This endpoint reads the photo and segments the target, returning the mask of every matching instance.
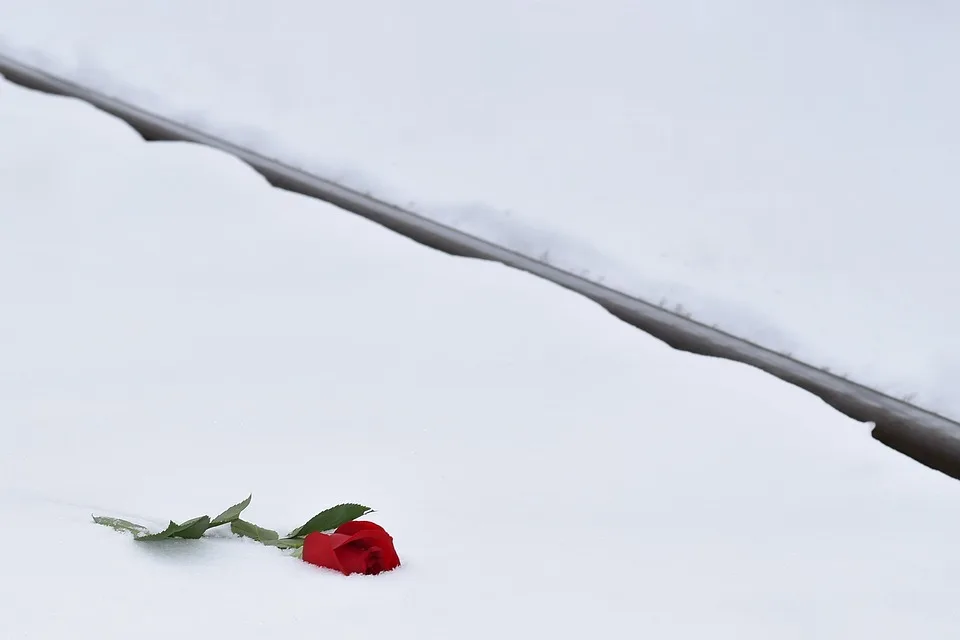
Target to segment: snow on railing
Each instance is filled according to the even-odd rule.
[[[680,350],[735,361],[753,366],[810,392],[855,420],[874,423],[873,436],[889,446],[933,468],[960,479],[960,424],[944,417],[696,321],[681,314],[625,294],[551,265],[473,236],[339,184],[288,165],[231,142],[149,112],[135,106],[0,54],[0,73],[15,84],[46,93],[77,98],[127,122],[147,140],[188,141],[219,149],[244,161],[276,187],[319,199],[368,219],[423,244],[454,255],[491,260],[537,275],[596,301],[615,316]]]

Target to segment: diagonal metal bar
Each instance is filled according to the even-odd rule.
[[[186,141],[216,148],[239,158],[264,176],[272,186],[323,200],[379,224],[423,244],[454,255],[496,261],[533,274],[592,299],[620,319],[660,339],[676,349],[748,364],[815,394],[836,409],[857,420],[875,423],[872,437],[930,467],[960,480],[960,426],[957,422],[706,325],[505,248],[356,191],[212,135],[152,113],[118,99],[0,54],[0,74],[17,85],[50,94],[77,98],[127,122],[147,140]]]

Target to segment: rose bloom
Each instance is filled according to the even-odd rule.
[[[352,521],[342,525],[332,534],[314,532],[305,537],[302,556],[303,561],[322,567],[338,571],[345,575],[356,574],[374,575],[397,568],[401,563],[394,546],[392,537],[381,527],[373,522],[363,521]]]

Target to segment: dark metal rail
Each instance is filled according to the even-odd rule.
[[[677,314],[431,220],[203,132],[168,119],[0,54],[0,73],[13,83],[41,92],[77,98],[127,122],[148,141],[186,141],[213,147],[235,156],[251,166],[276,187],[320,199],[368,219],[423,244],[453,255],[496,261],[531,273],[591,298],[620,319],[660,339],[679,350],[746,363],[815,394],[836,409],[857,420],[875,423],[874,438],[926,465],[960,480],[960,424],[951,420]]]

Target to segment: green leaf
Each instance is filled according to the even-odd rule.
[[[230,523],[231,532],[242,537],[250,538],[262,543],[278,540],[279,536],[278,532],[260,527],[247,521],[238,518]]]
[[[170,538],[174,533],[180,529],[181,525],[173,521],[170,521],[168,527],[161,532],[142,536],[136,539],[143,541],[149,541]]]
[[[283,538],[285,539],[267,540],[262,541],[262,544],[269,546],[285,549],[294,549],[303,547],[305,540],[302,538]]]
[[[310,533],[333,530],[345,523],[356,519],[373,511],[368,507],[359,504],[348,503],[338,505],[318,513],[305,524],[291,532],[287,537],[292,538],[304,537]]]
[[[210,527],[215,527],[235,521],[239,518],[243,510],[248,507],[252,499],[252,494],[247,499],[230,507],[222,513],[212,519]]]
[[[189,520],[181,525],[171,521],[165,530],[159,533],[138,537],[137,540],[142,541],[154,541],[172,538],[195,539],[200,538],[207,529],[210,528],[211,522],[209,516],[203,516]]]
[[[120,532],[129,532],[136,538],[138,538],[149,535],[149,528],[123,519],[117,518],[98,516],[93,516],[93,521],[98,524],[110,527]]]
[[[207,516],[201,516],[201,517],[190,520],[183,524],[177,532],[170,536],[185,539],[199,539],[203,535],[205,531],[211,527],[211,519]]]

